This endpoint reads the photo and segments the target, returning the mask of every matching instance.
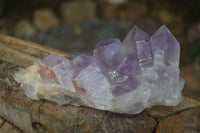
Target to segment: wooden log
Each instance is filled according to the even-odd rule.
[[[47,47],[39,45],[38,44],[26,41],[0,34],[0,59],[2,59],[13,63],[17,65],[23,66],[27,66],[31,65],[35,62],[44,57],[50,54],[61,56],[71,56],[71,54],[66,53],[59,50],[54,49]]]
[[[56,50],[44,47],[40,45],[17,39],[8,36],[0,35],[0,49],[1,53],[0,62],[0,116],[4,118],[8,122],[12,124],[24,133],[35,133],[39,132],[46,133],[59,133],[82,132],[110,132],[108,133],[125,132],[149,133],[156,132],[199,132],[200,123],[199,122],[200,102],[194,99],[188,97],[184,97],[182,102],[177,107],[158,106],[145,110],[141,113],[136,115],[122,114],[112,113],[108,111],[103,111],[85,107],[78,107],[70,105],[60,106],[54,103],[44,100],[35,101],[25,96],[19,84],[14,81],[12,74],[17,71],[20,66],[28,66],[47,55],[52,54],[63,56],[69,56],[69,54]]]

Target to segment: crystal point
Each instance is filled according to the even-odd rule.
[[[64,93],[69,91],[74,93],[75,91],[74,85],[72,84],[72,80],[71,82],[73,72],[71,62],[70,60],[64,57],[55,56],[53,55],[49,55],[39,62],[39,67],[38,72],[43,80],[47,82],[51,82],[55,84],[58,83],[61,85],[61,91]]]
[[[79,104],[103,110],[107,110],[115,112],[135,114],[140,112],[146,108],[156,105],[162,105],[175,106],[181,102],[182,98],[182,90],[184,86],[184,80],[179,75],[179,67],[180,45],[168,28],[164,25],[159,28],[151,37],[146,33],[136,26],[134,26],[124,39],[123,43],[118,39],[112,39],[99,42],[93,52],[93,56],[88,56],[84,54],[80,54],[79,56],[69,58],[50,55],[40,61],[32,66],[15,74],[15,79],[22,84],[22,88],[27,96],[33,99],[37,99],[44,98],[55,102],[59,104],[67,104],[65,103],[76,104],[73,102],[68,101],[83,101]],[[56,97],[60,95],[60,100],[57,98],[52,99],[51,97]],[[65,101],[64,96],[71,96]]]
[[[110,101],[113,96],[111,95],[110,90],[111,85],[104,75],[103,74],[100,69],[96,64],[97,63],[93,62],[77,74],[77,76],[73,79],[73,83],[74,83],[78,91],[78,93],[81,99],[88,105],[92,107],[103,109],[107,109],[110,108]]]
[[[109,40],[100,42],[94,50],[93,55],[97,60],[102,67],[116,69],[117,67],[123,59],[126,53],[126,49],[124,45],[122,45],[121,41],[118,39],[113,39]]]
[[[129,32],[124,40],[124,42],[129,41],[129,39],[132,39],[136,41],[136,42],[139,41],[143,40],[144,41],[149,41],[150,40],[150,36],[146,33],[136,26],[135,25],[131,31],[129,31]]]
[[[74,75],[75,75],[81,71],[81,70],[89,65],[93,62],[94,62],[94,58],[91,57],[84,54],[80,54],[80,55],[74,58],[72,62],[74,69]]]
[[[163,63],[165,63],[165,65],[175,64],[178,68],[179,63],[180,49],[180,45],[179,43],[173,35],[165,25],[163,25],[155,32],[151,38],[151,44],[152,50],[155,60],[162,60]]]

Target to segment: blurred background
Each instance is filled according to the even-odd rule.
[[[136,25],[151,35],[162,25],[165,24],[171,31],[180,43],[181,45],[181,62],[180,66],[181,70],[181,74],[186,81],[186,86],[183,91],[184,95],[190,96],[199,100],[200,100],[200,23],[200,0],[175,0],[171,1],[165,0],[89,0],[0,0],[0,34],[4,34],[27,40],[58,49],[77,55],[81,53],[91,54],[95,46],[99,41],[114,38],[118,38],[123,39],[131,28]]]

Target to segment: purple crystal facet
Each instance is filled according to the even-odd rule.
[[[121,62],[125,56],[126,52],[126,49],[124,45],[122,45],[122,43],[117,39],[111,39],[113,40],[109,40],[100,42],[94,50],[93,55],[97,60],[101,66],[105,68],[105,69],[109,68],[114,69],[116,69]]]
[[[66,61],[67,59],[65,57],[61,57],[53,55],[50,55],[46,57],[39,62],[49,67],[50,68],[52,68],[61,63]]]
[[[86,55],[84,54],[80,54],[80,55],[74,58],[72,62],[74,70],[74,75],[76,75],[78,73],[93,62],[94,62],[94,58]]]
[[[100,69],[96,64],[97,63],[93,62],[85,68],[77,74],[77,75],[73,80],[74,83],[77,88],[79,96],[87,105],[98,108],[103,109],[110,108],[110,101],[113,96],[110,93],[110,89],[111,85],[104,75],[103,74]],[[81,91],[79,90],[82,89]]]
[[[53,55],[50,55],[46,57],[39,62],[39,70],[38,70],[40,74],[43,79],[44,80],[49,81],[47,80],[52,80],[52,81],[56,79],[56,74],[55,72],[60,69],[56,69],[58,68],[56,67],[63,67],[63,65],[68,64],[70,64],[69,60],[64,57],[61,57]],[[64,71],[65,71],[64,67],[63,70]],[[61,69],[63,68],[59,68]]]
[[[132,73],[137,74],[141,74],[141,69],[139,63],[139,61],[135,58],[134,57],[132,54],[128,54],[123,60],[117,69],[119,73],[120,72],[122,74],[127,74]]]
[[[124,94],[134,90],[138,87],[138,81],[134,75],[123,75],[125,76],[120,76],[114,79],[115,84],[112,89],[112,94],[115,96],[119,96],[124,95]]]
[[[134,26],[134,27],[128,34],[124,40],[124,45],[125,45],[129,48],[131,55],[134,60],[134,65],[136,69],[135,68],[136,75],[138,71],[139,73],[139,69],[138,68],[142,69],[143,66],[152,66],[153,64],[153,60],[151,51],[150,42],[150,36],[146,33],[140,29],[136,26]]]
[[[175,67],[178,67],[179,63],[180,49],[180,45],[179,43],[172,34],[169,30],[164,24],[163,26],[158,29],[157,32],[155,32],[151,38],[151,44],[152,50],[155,60],[159,59],[158,60],[160,61],[161,59],[159,58],[162,58],[162,60],[165,64],[166,65],[178,65]]]
[[[64,57],[55,56],[53,55],[49,55],[39,62],[39,69],[38,71],[40,75],[45,81],[55,83],[59,83],[61,86],[61,91],[65,93],[69,92],[67,91],[69,90],[73,92],[75,92],[75,90],[74,86],[72,82],[72,78],[73,72],[72,68],[71,61]],[[67,88],[68,88],[68,90],[64,89]]]

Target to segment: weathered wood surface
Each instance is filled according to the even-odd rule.
[[[28,66],[32,65],[32,63],[37,61],[42,58],[50,54],[52,54],[60,56],[68,56],[72,55],[61,51],[46,47],[30,42],[29,42],[15,38],[0,34],[0,58],[7,61],[12,62],[17,65],[24,66]]]
[[[194,99],[185,96],[183,100],[178,106],[174,107],[158,106],[145,110],[141,113],[136,115],[120,114],[103,111],[85,107],[76,107],[71,105],[61,106],[45,100],[35,101],[25,96],[19,84],[14,81],[12,74],[17,71],[19,67],[31,65],[32,63],[49,54],[68,56],[68,54],[55,50],[43,47],[36,44],[6,36],[0,35],[0,49],[1,53],[0,58],[0,116],[4,118],[7,122],[0,123],[0,133],[5,131],[5,127],[9,128],[9,123],[15,126],[14,130],[17,132],[32,133],[59,133],[82,132],[106,132],[110,133],[123,132],[127,133],[131,132],[140,133],[150,133],[154,132],[163,133],[175,133],[190,132],[195,133],[200,132],[200,102]]]

